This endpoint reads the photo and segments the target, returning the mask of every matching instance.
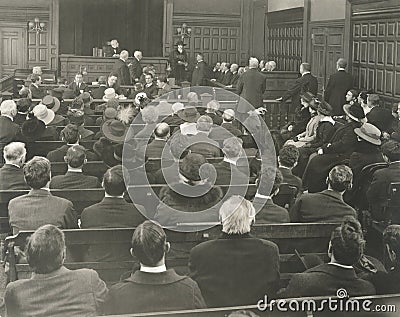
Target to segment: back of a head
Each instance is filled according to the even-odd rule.
[[[172,105],[172,110],[174,114],[175,114],[181,110],[184,109],[184,104],[180,103],[181,102],[177,102]]]
[[[84,125],[84,112],[83,110],[73,109],[69,109],[67,113],[67,118],[70,124],[72,124],[78,126]]]
[[[33,74],[31,77],[32,84],[33,83],[35,83],[39,81],[41,77],[39,74]]]
[[[208,132],[211,130],[213,123],[212,119],[208,116],[207,115],[203,115],[199,117],[196,123],[196,127],[198,131]]]
[[[350,189],[352,185],[353,175],[351,168],[345,165],[337,165],[330,170],[328,177],[328,184],[330,185],[331,189],[338,192],[342,192]]]
[[[388,245],[390,247],[390,251],[393,251],[395,254],[395,259],[393,259],[395,263],[390,263],[392,267],[393,266],[398,267],[400,263],[400,225],[395,224],[397,225],[390,225],[384,230],[383,235],[383,241],[384,245]]]
[[[343,221],[341,225],[335,229],[332,233],[331,238],[332,253],[335,259],[339,264],[348,265],[353,265],[358,262],[360,258],[364,251],[365,242],[363,236],[361,225],[354,217],[350,216],[346,216]]]
[[[168,83],[168,80],[166,76],[164,75],[160,75],[158,78],[159,81],[164,83]]]
[[[170,131],[170,128],[168,124],[164,122],[158,124],[157,125],[154,131],[154,135],[159,138],[165,138],[169,135]]]
[[[234,110],[230,109],[228,109],[224,111],[222,115],[223,120],[227,122],[232,122],[235,118],[235,114]]]
[[[190,146],[189,138],[185,135],[178,133],[180,134],[175,134],[172,138],[169,144],[171,153],[175,159],[181,159],[187,154],[189,146]]]
[[[259,62],[257,58],[251,57],[249,60],[249,67],[252,68],[258,68]]]
[[[296,146],[292,145],[285,145],[280,149],[279,154],[279,161],[282,166],[289,168],[293,168],[298,161],[299,155],[299,151]]]
[[[193,102],[198,103],[199,99],[199,98],[196,92],[189,92],[187,95],[188,102]]]
[[[382,152],[390,161],[391,162],[399,161],[400,159],[400,143],[394,140],[389,140],[383,144],[381,148]]]
[[[65,161],[70,167],[74,168],[78,168],[82,167],[85,162],[86,156],[86,152],[84,147],[80,145],[74,145],[68,149],[65,157]]]
[[[255,218],[255,210],[251,202],[240,196],[235,195],[227,199],[221,206],[219,211],[219,215],[222,223],[222,232],[229,234],[242,234],[249,233],[251,229],[251,225]]]
[[[303,63],[299,66],[303,69],[304,72],[310,72],[311,70],[311,65],[308,63]]]
[[[216,111],[220,109],[220,103],[216,100],[211,100],[211,101],[207,103],[207,109],[215,112]]]
[[[140,51],[135,51],[133,55],[135,56],[133,57],[140,58],[142,56],[142,52]]]
[[[369,94],[367,99],[370,104],[376,106],[380,105],[379,104],[379,100],[380,101],[379,95],[375,94]]]
[[[103,177],[103,186],[105,190],[106,193],[111,196],[122,196],[126,189],[123,173],[123,169],[121,165],[116,165],[106,171]]]
[[[154,222],[147,220],[138,226],[135,230],[132,237],[132,250],[134,254],[138,259],[141,264],[151,267],[155,267],[160,261],[164,256],[167,250],[166,235],[162,227]]]
[[[142,118],[143,121],[148,124],[151,123],[156,123],[158,119],[158,114],[155,106],[147,106],[141,110]]]
[[[6,163],[10,163],[17,164],[17,165],[22,164],[25,160],[27,150],[26,152],[25,144],[21,142],[12,142],[5,146],[3,150],[3,155],[6,162]]]
[[[127,60],[128,59],[129,55],[128,51],[124,50],[122,50],[120,54],[120,58],[124,60]]]
[[[26,255],[28,263],[35,273],[42,274],[50,273],[58,269],[63,265],[65,254],[65,240],[64,233],[59,229],[53,225],[48,224],[40,227],[28,238],[28,242],[26,248]]]
[[[51,173],[51,166],[49,160],[43,157],[35,156],[29,161],[25,164],[23,169],[25,181],[26,181],[27,185],[34,189],[39,189],[43,187],[50,181]]]
[[[229,138],[224,140],[223,143],[223,150],[222,148],[224,155],[228,158],[236,158],[240,156],[243,150],[242,146],[243,142],[242,140],[236,137],[231,137]]]
[[[344,68],[344,70],[347,66],[347,60],[343,58],[339,58],[337,62],[337,66],[340,68]]]
[[[72,144],[76,143],[79,139],[79,132],[78,127],[74,124],[68,124],[60,133],[60,138],[65,142],[68,144]]]
[[[14,116],[17,112],[17,107],[16,103],[12,100],[5,100],[1,102],[0,107],[0,113],[1,115],[5,115]]]
[[[280,170],[276,168],[269,167],[265,167],[260,170],[258,178],[258,192],[259,194],[267,196],[276,192],[280,187],[283,181],[283,176]],[[271,183],[272,179],[273,181],[272,185]]]

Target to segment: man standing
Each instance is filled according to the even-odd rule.
[[[239,119],[243,122],[242,119],[246,119],[249,111],[253,110],[249,104],[250,103],[254,108],[258,108],[263,106],[263,94],[266,88],[266,81],[265,76],[258,71],[258,67],[259,63],[257,59],[252,57],[249,61],[249,70],[244,73],[238,83],[237,90],[237,94],[249,102],[247,103],[240,98],[237,111]]]
[[[129,66],[128,64],[130,73],[132,83],[140,82],[139,81],[141,76],[143,72],[142,66],[141,66],[140,62],[143,57],[141,51],[135,51],[134,53],[134,57],[131,64],[130,62]]]
[[[352,75],[346,72],[347,61],[343,58],[339,58],[336,64],[337,72],[333,74],[329,77],[328,83],[326,88],[324,98],[333,108],[333,114],[337,116],[338,115],[343,115],[344,113],[342,107],[346,102],[345,97],[348,90],[352,89],[353,85],[353,79]]]
[[[207,73],[207,64],[204,62],[202,53],[197,53],[196,58],[197,62],[192,75],[192,83],[191,81],[192,86],[199,86],[204,85],[204,81],[206,77]]]
[[[119,81],[120,86],[121,85],[130,85],[131,81],[129,69],[126,63],[128,59],[129,54],[128,51],[124,50],[120,53],[119,59],[115,61],[113,68],[111,73],[116,75]]]
[[[183,47],[186,45],[182,41],[178,41],[176,44],[177,48],[172,52],[171,53],[169,60],[170,65],[172,70],[172,77],[174,77],[177,85],[180,85],[182,81],[186,80],[186,74],[188,63],[188,58],[186,50],[185,51]]]
[[[316,97],[318,90],[318,82],[316,77],[311,74],[311,67],[309,63],[302,63],[300,66],[300,71],[301,77],[297,79],[289,89],[285,93],[282,97],[276,100],[284,102],[290,98],[291,98],[292,102],[292,106],[294,110],[301,107],[300,99],[300,95],[308,91],[312,93]]]

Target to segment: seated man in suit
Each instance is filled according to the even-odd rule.
[[[396,294],[400,292],[400,225],[390,225],[384,230],[383,235],[384,252],[385,266],[388,272],[379,272],[371,277],[371,281],[374,285],[376,289],[377,295],[384,294]]]
[[[372,181],[367,192],[367,196],[371,209],[372,217],[376,220],[384,220],[384,215],[382,214],[384,206],[388,197],[388,190],[390,183],[400,182],[400,143],[394,140],[390,140],[382,145],[381,149],[385,159],[389,163],[389,167],[375,171]]]
[[[222,225],[222,235],[217,239],[201,243],[193,248],[190,253],[189,266],[191,276],[198,284],[208,307],[220,307],[225,306],[248,305],[255,303],[266,295],[270,298],[275,296],[280,278],[279,265],[279,250],[275,243],[251,236],[250,232],[255,216],[255,211],[253,205],[241,196],[231,196],[221,206],[219,212]]]
[[[73,145],[68,149],[65,157],[64,158],[68,166],[68,172],[64,175],[58,175],[51,178],[50,185],[50,189],[82,189],[99,188],[100,186],[98,179],[94,176],[90,176],[82,174],[82,169],[83,165],[87,162],[86,156],[86,152],[85,148],[79,145]]]
[[[23,171],[26,183],[32,189],[29,193],[10,200],[8,209],[9,211],[9,222],[14,234],[18,233],[21,230],[35,230],[39,227],[45,224],[51,224],[64,229],[73,228],[77,228],[77,216],[73,206],[72,202],[66,199],[54,196],[50,193],[49,188],[51,173],[50,161],[43,157],[36,156],[24,165]]]
[[[83,81],[83,77],[82,73],[77,73],[75,76],[74,82],[73,82],[67,87],[70,89],[74,92],[75,96],[78,96],[84,92],[88,92],[89,90],[89,88],[87,84]]]
[[[228,138],[233,136],[238,137],[242,135],[242,132],[234,125],[235,119],[235,111],[231,109],[227,109],[223,112],[222,117],[222,124],[219,126],[214,126],[211,131],[209,135],[210,138],[218,142],[221,146],[223,145],[223,141]]]
[[[283,178],[282,174],[279,169],[265,168],[261,170],[256,182],[258,186],[257,192],[252,202],[257,214],[256,215],[256,224],[260,223],[264,224],[271,223],[289,223],[290,219],[288,211],[284,208],[275,204],[272,199],[276,195],[278,194],[280,185],[281,185]],[[272,179],[273,181],[272,189],[270,189],[271,185],[270,186]]]
[[[172,90],[169,84],[168,85],[168,80],[166,76],[164,75],[162,75],[158,77],[156,82],[158,89],[158,96],[160,97],[172,91]]]
[[[292,174],[292,170],[297,164],[299,156],[299,152],[296,146],[292,145],[285,145],[280,149],[278,159],[279,170],[281,171],[283,178],[282,182],[298,188],[300,191],[302,187],[302,182],[300,178]]]
[[[219,144],[215,141],[209,138],[209,134],[213,125],[212,119],[208,115],[204,115],[197,118],[196,126],[197,134],[189,138],[191,144],[190,148],[191,152],[203,155],[206,158],[221,157],[221,153],[219,148]]]
[[[18,124],[14,122],[14,119],[17,114],[17,108],[16,103],[12,100],[6,100],[1,102],[0,109],[0,150],[2,150],[5,145],[13,141],[17,140],[19,132],[20,132],[20,128]]]
[[[223,150],[224,156],[223,161],[214,164],[217,174],[217,176],[215,184],[220,185],[244,185],[249,183],[249,174],[244,172],[239,169],[242,168],[238,165],[240,158],[245,157],[245,153],[242,147],[242,143],[241,139],[234,137],[226,139],[223,143]]]
[[[352,187],[352,183],[353,175],[350,167],[343,165],[337,165],[330,170],[327,181],[328,189],[322,191],[317,193],[305,193],[298,198],[290,211],[290,217],[292,222],[341,222],[345,216],[352,216],[356,217],[356,212],[353,208],[343,201],[343,196],[344,192]]]
[[[162,153],[167,143],[167,141],[170,135],[170,129],[169,125],[163,122],[158,124],[157,124],[155,129],[154,132],[154,140],[149,143],[150,144],[144,145],[143,151],[145,151],[145,154],[147,158],[154,158],[158,159],[162,157]]]
[[[4,155],[5,165],[0,168],[0,190],[22,190],[29,189],[29,186],[26,184],[22,167],[25,163],[26,153],[25,144],[21,142],[12,142],[5,146],[3,150]]]
[[[59,148],[49,152],[47,155],[47,159],[52,162],[64,162],[64,158],[67,152],[68,148],[74,145],[78,145],[80,140],[79,130],[77,126],[72,124],[68,124],[60,133],[60,139],[66,143]],[[86,157],[89,161],[93,161],[98,160],[97,156],[93,153],[87,150],[86,151]]]
[[[68,270],[64,265],[66,247],[64,233],[54,225],[44,225],[37,229],[28,239],[26,250],[27,261],[33,272],[30,279],[22,279],[9,283],[6,288],[5,295],[6,314],[10,317],[39,315],[44,316],[97,316],[102,314],[101,307],[108,293],[106,285],[99,277],[96,271],[89,269]]]
[[[99,76],[98,81],[99,87],[96,88],[91,91],[91,95],[93,98],[94,99],[102,99],[104,95],[104,91],[107,89],[106,80],[106,76]]]
[[[390,110],[384,107],[380,106],[379,101],[380,103],[380,97],[376,94],[369,94],[367,98],[367,106],[371,109],[366,116],[368,122],[379,128],[382,132],[386,132],[391,133],[392,122],[395,121],[393,117]]]
[[[362,255],[365,247],[365,242],[363,238],[362,229],[360,223],[353,217],[345,217],[342,224],[333,231],[331,237],[328,250],[328,254],[330,257],[330,262],[319,265],[302,273],[295,274],[290,281],[282,295],[285,297],[300,297],[323,296],[336,296],[338,289],[344,289],[350,297],[368,295],[373,295],[376,293],[373,284],[358,277],[353,266],[358,262]]]
[[[187,276],[180,276],[172,269],[167,269],[165,265],[165,256],[170,248],[170,244],[166,239],[166,235],[161,226],[156,223],[150,221],[146,221],[136,228],[133,234],[131,247],[130,251],[140,263],[140,269],[135,272],[129,277],[113,286],[110,290],[105,305],[107,314],[129,314],[149,312],[192,309],[205,308],[205,303],[197,283]]]
[[[223,121],[222,119],[219,111],[220,107],[220,103],[216,100],[211,100],[211,101],[207,103],[205,114],[211,118],[213,122],[214,125],[221,125]]]
[[[29,91],[30,89],[32,99],[41,99],[46,95],[46,91],[42,88],[38,86],[41,84],[41,76],[37,74],[33,74],[31,77],[31,83],[29,87]]]

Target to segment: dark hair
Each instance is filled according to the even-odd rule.
[[[397,113],[398,109],[400,103],[398,102],[394,103],[392,105],[392,113]],[[17,105],[18,107],[18,104]]]
[[[30,107],[31,107],[32,103],[31,99],[27,98],[22,98],[18,100],[16,104],[17,104],[17,110],[24,113],[29,111]]]
[[[283,176],[281,172],[278,168],[266,167],[267,168],[263,168],[259,171],[258,180],[258,192],[263,195],[268,195],[273,193],[278,189],[279,189],[283,181]],[[273,179],[273,184],[272,182]]]
[[[27,185],[34,189],[39,189],[43,187],[50,181],[51,173],[51,166],[49,160],[43,157],[38,156],[34,156],[31,160],[27,162],[23,168],[24,175]]]
[[[203,53],[199,52],[195,55],[200,56],[203,58],[204,58],[204,57]]]
[[[384,143],[381,148],[383,154],[388,157],[391,162],[392,162],[400,160],[400,143],[394,140],[389,140],[389,141]]]
[[[362,229],[360,224],[354,217],[350,216],[346,216],[343,221],[341,225],[334,230],[331,235],[331,239],[332,251],[334,257],[337,262],[344,265],[352,265],[358,262],[360,258],[363,253],[365,244],[363,237]]]
[[[349,92],[351,92],[352,96],[353,99],[357,99],[358,95],[358,91],[355,89],[350,89]]]
[[[353,175],[351,168],[345,165],[337,165],[332,168],[329,173],[328,178],[328,182],[331,186],[332,190],[340,192],[350,189],[352,185]]]
[[[123,195],[123,194],[126,189],[123,173],[123,170],[121,165],[116,165],[105,172],[103,179],[103,186],[107,194],[113,196],[119,196]]]
[[[311,65],[308,63],[303,63],[301,64],[304,70],[307,71],[311,71]]]
[[[285,167],[292,168],[298,160],[299,156],[299,151],[296,146],[292,145],[285,145],[280,149],[279,154],[279,160],[281,165]]]
[[[69,107],[69,109],[77,109],[82,110],[84,107],[84,102],[82,98],[81,97],[77,97],[73,99]]]
[[[151,76],[152,80],[154,78],[153,74],[151,72],[147,72],[143,75],[148,76],[146,75]]]
[[[132,237],[132,248],[135,255],[139,260],[139,262],[147,266],[154,267],[163,257],[166,251],[166,234],[161,226],[151,221],[147,220],[138,226],[135,230]]]
[[[383,235],[383,243],[389,245],[392,251],[394,251],[396,255],[396,264],[399,265],[400,263],[400,225],[390,225],[384,230]]]
[[[84,113],[82,110],[74,109],[70,109],[67,113],[67,118],[71,125],[72,124],[78,126],[80,126],[84,124]]]
[[[25,250],[28,263],[35,273],[42,274],[50,273],[60,268],[63,264],[64,258],[65,240],[64,233],[54,225],[47,224],[39,228],[28,238],[28,242]]]
[[[79,134],[78,127],[74,124],[68,124],[60,133],[60,138],[66,142],[67,144],[71,144],[76,143],[79,139]]]
[[[86,158],[86,151],[84,147],[80,145],[74,145],[68,149],[65,158],[65,160],[68,165],[73,168],[78,168],[82,166],[83,165]]]
[[[373,91],[372,90],[368,90],[366,91],[361,91],[359,95],[359,96],[363,101],[366,105],[367,101],[368,95],[373,93]]]
[[[31,77],[31,82],[35,83],[39,80],[41,76],[37,74],[32,74]]]

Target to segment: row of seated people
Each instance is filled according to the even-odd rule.
[[[111,314],[120,314],[214,307],[229,307],[241,305],[254,305],[264,298],[294,298],[316,296],[336,296],[338,289],[344,289],[349,297],[379,294],[398,293],[400,274],[399,247],[400,225],[392,225],[386,228],[383,234],[386,258],[385,266],[377,260],[364,255],[365,243],[360,223],[353,217],[348,217],[332,232],[328,250],[329,262],[325,263],[316,256],[306,256],[299,258],[305,265],[306,271],[294,274],[285,288],[280,288],[279,250],[276,244],[268,240],[256,238],[251,235],[251,226],[255,218],[255,210],[251,203],[240,196],[232,196],[221,205],[219,213],[222,225],[222,232],[220,238],[198,244],[190,252],[189,265],[189,276],[178,275],[174,270],[165,266],[165,257],[171,247],[161,226],[155,222],[146,220],[137,226],[132,237],[130,253],[140,262],[140,267],[133,270],[130,276],[108,289],[95,271],[88,269],[69,270],[64,266],[65,254],[65,240],[63,232],[55,226],[49,224],[41,226],[29,237],[25,251],[26,259],[33,272],[32,278],[12,282],[7,285],[4,298],[7,316],[22,316],[39,314],[49,316],[95,316],[102,313]]]

